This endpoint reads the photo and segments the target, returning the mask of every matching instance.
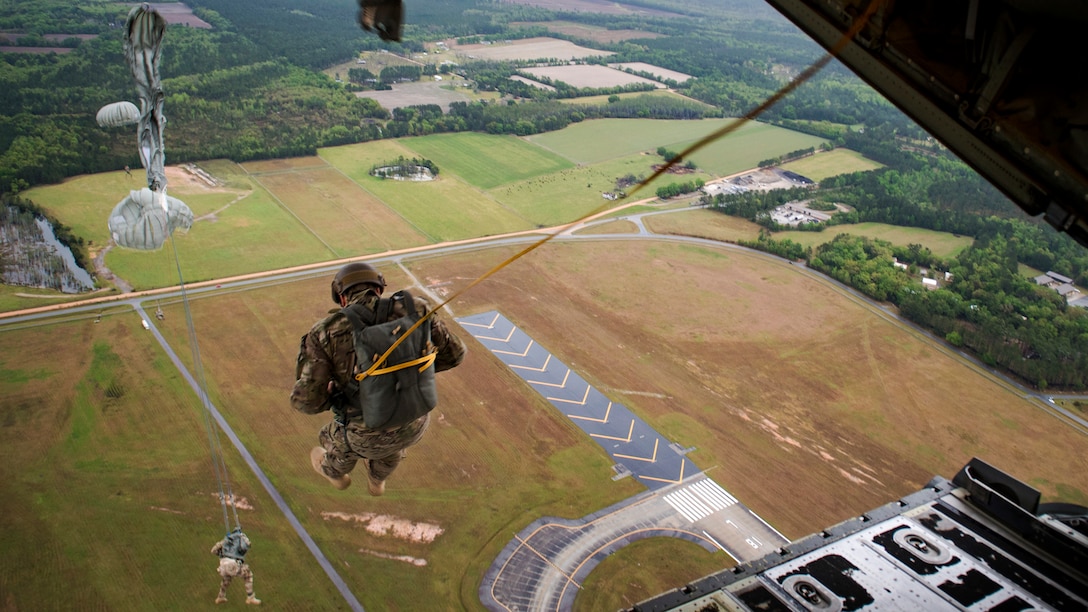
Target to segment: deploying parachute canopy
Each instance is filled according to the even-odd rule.
[[[98,122],[102,127],[138,123],[137,134],[141,162],[147,172],[148,187],[132,192],[112,210],[108,223],[112,238],[119,246],[143,250],[154,250],[161,247],[174,230],[188,230],[193,222],[193,213],[182,201],[166,195],[165,157],[162,131],[166,121],[163,111],[164,96],[158,70],[162,42],[166,25],[164,18],[147,4],[132,9],[127,18],[124,42],[124,55],[136,83],[140,107],[128,102],[117,102],[103,107],[98,114]]]
[[[127,20],[124,41],[124,55],[135,80],[141,108],[138,131],[138,138],[141,161],[147,171],[149,188],[154,191],[165,190],[166,185],[164,148],[162,131],[166,121],[163,111],[164,96],[159,75],[159,62],[161,54],[161,46],[166,26],[165,18],[145,4],[131,9]]]
[[[146,187],[137,191],[133,191],[113,209],[108,224],[112,238],[119,246],[143,250],[154,250],[161,247],[174,230],[188,230],[193,222],[193,213],[182,201],[159,192],[154,192]]]
[[[137,106],[127,101],[121,101],[105,105],[98,112],[96,118],[97,122],[100,127],[120,127],[138,123],[140,116],[140,112]]]

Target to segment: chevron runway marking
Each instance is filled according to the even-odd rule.
[[[613,403],[609,400],[603,419],[600,419],[570,414],[566,414],[567,417],[571,419],[576,419],[601,423],[607,423],[608,421]],[[630,441],[630,433],[627,440]],[[632,419],[632,430],[634,423]],[[595,434],[589,434],[592,436]]]
[[[573,400],[562,398],[546,396],[546,400],[547,399],[554,402],[560,402],[578,405],[585,405],[591,388],[587,386],[585,393],[581,399],[582,400]]]
[[[539,368],[536,368],[528,366],[518,365],[512,364],[508,364],[508,367],[515,369],[520,369],[537,372],[545,372],[552,358],[550,352],[545,360],[544,365]],[[492,351],[496,353],[502,352],[497,350]],[[507,354],[515,354],[513,353],[504,353]]]
[[[652,481],[670,484],[678,484],[684,481],[685,468],[688,463],[685,459],[681,459],[679,476],[675,479],[658,478],[643,474],[639,474],[637,477],[642,480]]]
[[[591,437],[623,442],[630,442],[632,439],[635,421],[632,419],[628,434],[625,438],[589,433]],[[622,455],[616,454],[615,457],[622,457]],[[655,455],[656,453],[656,442],[655,444]]]
[[[657,452],[660,441],[660,439],[658,438],[654,440],[654,446],[652,454],[649,458],[626,455],[614,453],[614,456],[618,458],[622,458],[653,463],[656,461]],[[630,441],[631,434],[629,432],[628,441]],[[634,421],[632,421],[632,432],[633,430]]]
[[[525,379],[530,384],[559,388],[564,388],[566,385],[568,380],[571,373],[571,371],[568,367],[561,383],[550,383],[543,381],[531,380]],[[588,389],[587,392],[588,395]]]
[[[480,327],[486,329],[494,329],[495,323],[499,321],[501,315],[496,311],[490,323],[486,324],[475,323],[468,321],[459,321],[459,325],[465,326]]]
[[[518,331],[516,327],[513,327],[505,338],[485,336],[474,336],[478,339],[495,341],[500,342],[508,343],[512,337],[513,337],[514,333]],[[529,351],[526,348],[526,353],[523,353],[519,356],[524,356]],[[500,351],[493,349],[493,352],[502,352],[504,351]],[[514,353],[504,352],[506,354],[516,354]],[[530,346],[532,345],[532,341],[530,341]]]

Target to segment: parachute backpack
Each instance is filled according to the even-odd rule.
[[[364,423],[368,429],[389,429],[406,424],[430,412],[437,404],[434,362],[438,352],[431,340],[431,325],[421,324],[391,352],[382,363],[376,363],[402,335],[421,318],[410,293],[402,289],[388,298],[379,298],[374,312],[359,304],[352,304],[340,310],[352,324],[356,359],[354,382],[350,383],[346,395],[362,414]],[[402,302],[406,312],[404,316],[389,321],[396,301]]]

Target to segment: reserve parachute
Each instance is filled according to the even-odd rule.
[[[187,230],[193,223],[193,213],[183,201],[166,195],[165,155],[162,131],[166,121],[163,111],[164,96],[159,75],[161,46],[166,26],[165,19],[148,4],[131,9],[127,20],[124,41],[124,56],[136,83],[140,106],[123,101],[104,106],[98,113],[99,124],[118,125],[137,124],[138,149],[141,162],[147,172],[147,187],[131,193],[115,206],[108,219],[110,234],[116,244],[122,247],[144,250],[157,250],[177,230]],[[136,121],[129,121],[133,110],[137,113]]]
[[[120,101],[103,106],[98,112],[96,116],[96,121],[100,127],[121,127],[138,123],[140,118],[140,109],[134,104],[127,101]]]

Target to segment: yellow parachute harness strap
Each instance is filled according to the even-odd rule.
[[[428,354],[416,359],[392,366],[376,369],[373,367],[364,372],[360,373],[355,376],[355,381],[361,381],[368,376],[373,375],[378,375],[391,373],[412,366],[419,365],[418,371],[422,372],[432,365],[437,357],[437,353],[432,352]],[[384,363],[384,358],[375,355],[375,366]]]
[[[871,17],[887,0],[872,0],[866,9],[852,24],[850,28],[827,53],[755,108],[742,117],[701,139],[683,151],[652,174],[638,183],[625,197],[629,197],[666,172],[694,152],[740,128],[744,123],[753,120],[809,79],[840,53],[868,22]],[[437,311],[451,302],[468,290],[482,282],[518,259],[538,248],[570,228],[602,214],[612,205],[609,201],[585,215],[562,226],[503,261],[475,280],[455,292],[413,324],[402,337],[397,339],[375,362],[368,370],[356,376],[358,381],[376,372],[379,364],[383,363],[399,344]],[[636,204],[632,202],[626,206]]]

